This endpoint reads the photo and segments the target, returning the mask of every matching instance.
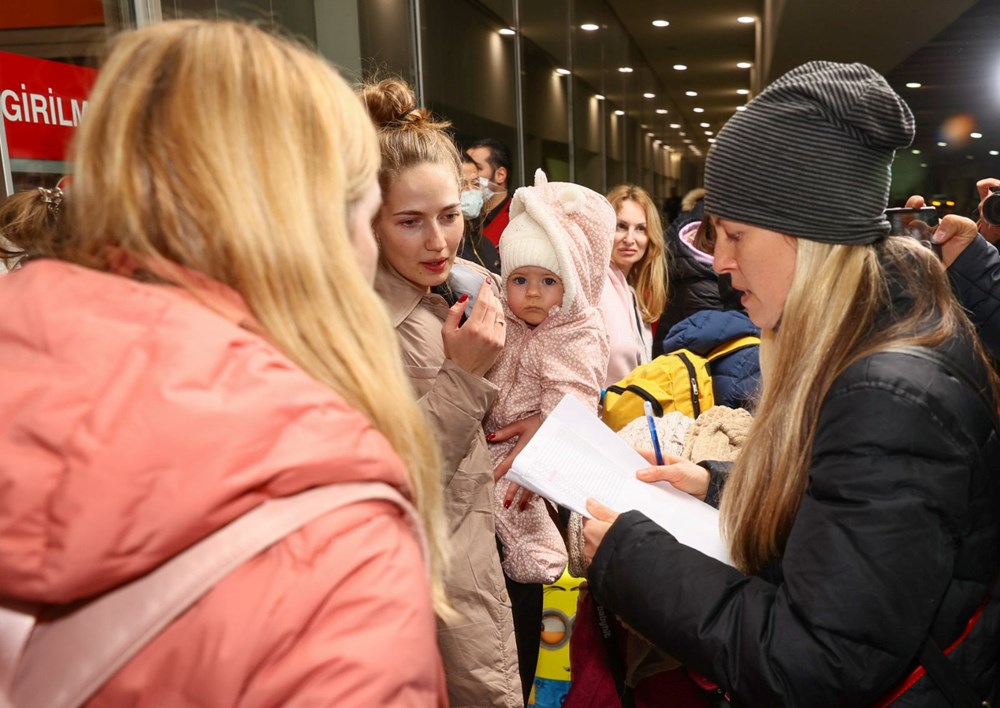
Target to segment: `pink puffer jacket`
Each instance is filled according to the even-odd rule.
[[[263,501],[323,484],[383,479],[409,495],[406,469],[382,435],[337,395],[301,371],[262,337],[238,295],[208,280],[201,294],[218,306],[210,310],[179,289],[142,283],[54,261],[37,261],[0,279],[0,356],[5,374],[0,390],[0,597],[57,605],[94,596],[146,572]],[[276,706],[280,705],[441,706],[447,703],[426,576],[418,544],[395,506],[372,501],[334,511],[309,524],[233,572],[150,643],[91,698],[90,706]]]

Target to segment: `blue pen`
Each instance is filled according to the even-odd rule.
[[[655,425],[653,411],[650,402],[646,401],[644,404],[644,409],[647,420],[655,454],[657,465],[663,465],[664,461]]]

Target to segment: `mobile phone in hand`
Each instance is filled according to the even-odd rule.
[[[484,276],[472,268],[456,260],[452,267],[447,282],[449,288],[457,299],[463,294],[469,297],[464,315],[466,317],[470,316],[479,293],[485,280]]]

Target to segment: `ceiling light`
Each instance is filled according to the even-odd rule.
[[[654,137],[655,134],[651,132],[647,132],[647,137]]]
[[[685,95],[689,97],[695,97],[699,94],[695,91],[687,91],[686,90]]]
[[[662,28],[670,25],[669,21],[663,20],[655,20],[651,22],[654,27]]]
[[[747,69],[751,68],[752,64],[749,62],[739,62],[737,65],[738,68],[743,69]]]
[[[922,87],[922,84],[919,82],[910,82],[906,84],[906,87],[912,89],[917,89]]]
[[[973,155],[966,155],[966,159],[971,160],[975,159]]]
[[[691,110],[696,113],[704,113],[704,110],[706,109],[699,107],[695,107]]]
[[[683,64],[675,64],[674,66],[673,64],[673,69],[679,71],[683,71],[687,70],[687,66]]]
[[[698,125],[703,128],[709,128],[710,126],[710,124],[706,122],[703,122]]]
[[[928,166],[928,164],[926,163],[920,163],[920,167],[923,168],[929,167]]]
[[[647,92],[643,94],[643,98],[650,99],[655,98],[655,94],[650,92]]]
[[[737,22],[744,24],[750,24],[754,22],[755,18],[748,16],[742,16],[737,18]]]
[[[970,137],[974,139],[979,139],[983,137],[982,133],[976,132],[972,132],[971,134],[970,132]]]
[[[917,155],[921,154],[921,151],[918,149],[912,149],[911,152],[912,154]]]
[[[656,113],[662,115],[664,115],[668,113],[668,109],[664,109],[660,108],[662,109],[656,109]]]
[[[996,150],[990,150],[989,153],[991,156],[995,156],[1000,155],[1000,151]]]
[[[747,89],[738,89],[736,94],[743,95],[747,95],[749,94],[749,90]]]
[[[681,137],[685,137],[686,136],[686,132],[682,131],[680,131],[679,134]]]
[[[678,129],[681,127],[680,124],[674,123],[672,123],[668,126],[672,129]]]
[[[745,110],[747,108],[744,106],[737,106],[736,109],[736,111],[741,112]]]
[[[605,96],[601,94],[595,94],[594,97],[596,100],[601,101],[605,100]]]
[[[623,66],[618,68],[618,71],[622,73],[631,73],[633,72],[633,68],[628,66]]]
[[[595,31],[599,29],[599,25],[592,23],[585,23],[580,25],[580,28],[585,31]]]
[[[684,143],[689,145],[692,144],[692,140],[688,139],[684,139],[683,141]]]
[[[570,70],[560,67],[556,68],[555,72],[559,75],[561,76],[565,76],[571,74]]]
[[[648,128],[648,125],[646,124],[641,124],[640,127],[644,130]]]
[[[704,134],[708,136],[712,136],[714,134],[713,131],[707,130],[703,132],[705,133]]]
[[[717,141],[716,140],[715,138],[709,138],[707,141],[708,143],[713,144]]]
[[[508,28],[501,28],[498,33],[505,36],[511,36],[516,34],[515,30]]]
[[[623,116],[625,115],[625,111],[621,110],[617,110],[613,113],[617,116]]]

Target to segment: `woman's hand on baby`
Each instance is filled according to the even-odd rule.
[[[665,465],[655,465],[649,468],[640,470],[635,474],[639,480],[650,483],[661,481],[666,481],[679,490],[704,501],[706,497],[710,480],[710,473],[704,468],[686,459],[668,454],[663,454]],[[642,451],[643,456],[652,462],[656,459],[651,457],[646,452]]]
[[[484,376],[492,367],[504,346],[506,327],[504,315],[499,299],[494,295],[488,278],[483,284],[477,297],[471,313],[464,324],[460,324],[462,315],[467,305],[467,297],[461,298],[451,307],[442,329],[445,356],[467,372],[479,376]]]
[[[489,436],[487,440],[492,443],[500,443],[516,438],[516,444],[494,470],[494,479],[499,480],[508,472],[517,454],[521,451],[541,425],[541,414],[538,413],[510,424],[499,429]],[[516,507],[522,511],[526,509],[531,500],[536,495],[511,482],[504,503],[505,507],[511,506],[517,493],[521,491],[520,500]]]

